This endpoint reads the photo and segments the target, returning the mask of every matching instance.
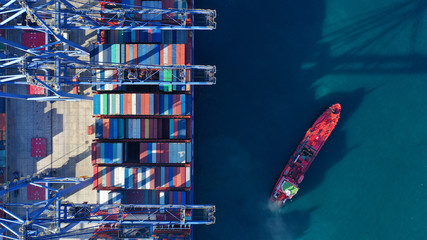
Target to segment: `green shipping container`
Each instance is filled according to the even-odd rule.
[[[111,99],[110,103],[111,107],[111,114],[117,114],[116,109],[116,95],[114,94],[110,94],[110,99]]]
[[[100,114],[108,115],[108,95],[106,94],[102,94],[102,113]]]

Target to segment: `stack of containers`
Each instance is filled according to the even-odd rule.
[[[99,191],[99,202],[113,204],[193,204],[192,179],[192,153],[193,103],[192,88],[188,86],[165,85],[161,87],[104,85],[94,88],[94,113],[96,138],[92,145],[92,159],[94,174],[94,188]],[[165,65],[192,65],[192,31],[130,30],[132,31],[101,31],[99,45],[93,45],[91,49],[91,62],[98,64],[107,63]],[[126,0],[123,8],[154,7],[183,9],[187,7],[187,0],[140,1]],[[117,81],[117,71],[96,71],[97,78]],[[173,76],[180,75],[175,70],[158,73],[153,79],[173,81]],[[165,20],[161,16],[149,24],[156,25]],[[192,79],[190,72],[186,72],[187,82]],[[144,19],[148,16],[139,16],[135,14],[135,18]],[[131,78],[126,72],[124,77]],[[190,17],[186,21],[193,21]],[[167,93],[161,94],[159,90]]]
[[[185,65],[185,44],[160,44],[160,65]],[[165,70],[160,72],[160,79],[166,82],[171,82],[179,76],[177,70]],[[161,85],[159,90],[170,92],[173,90],[178,91],[185,91],[185,85],[172,85]]]
[[[192,112],[192,96],[188,94],[160,94],[133,93],[129,94],[96,94],[93,98],[93,103],[94,115],[151,115],[174,116],[181,116],[179,115],[191,116]]]
[[[127,118],[129,119],[121,118],[107,118],[103,119],[95,119],[95,137],[102,139],[175,139],[185,139],[191,136],[191,119],[171,119],[139,118]]]
[[[137,195],[141,195],[146,199],[151,199],[150,203],[161,204],[171,203],[188,204],[192,197],[191,191],[192,145],[191,141],[192,133],[192,95],[186,94],[124,93],[117,93],[104,90],[102,94],[94,94],[94,107],[96,140],[92,145],[92,159],[94,167],[94,188],[104,192],[100,193],[100,202],[117,203],[134,202],[138,200],[128,196],[127,192],[131,191]]]
[[[98,45],[92,45],[90,54],[92,62],[98,64],[102,65],[103,63],[128,64],[157,65],[186,65],[186,48],[185,44],[100,44]],[[105,81],[117,81],[117,70],[96,70],[94,82]],[[177,70],[160,70],[158,74],[153,76],[153,78],[157,78],[161,81],[171,82],[179,80],[179,74]],[[97,86],[97,90],[119,90],[118,85],[108,84],[107,85]],[[129,71],[125,71],[125,78],[130,79],[138,77],[138,73]],[[174,85],[173,91],[186,91],[187,89],[185,85]],[[160,90],[171,92],[172,90],[172,85],[166,85],[167,87],[162,86]],[[186,71],[187,81],[190,77],[190,71]]]
[[[191,163],[191,143],[187,142],[176,142],[178,143],[165,142],[161,143],[157,142],[113,142],[111,143],[100,142],[92,144],[92,158],[93,164],[97,164],[124,165],[122,164],[153,166],[153,165],[170,166],[189,166]],[[131,149],[133,153],[129,153]]]
[[[189,190],[191,186],[191,172],[190,167],[134,167],[112,166],[106,166],[94,165],[94,187],[101,190],[116,189],[127,189],[162,190]]]

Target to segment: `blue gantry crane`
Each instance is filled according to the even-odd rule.
[[[0,203],[0,226],[0,236],[9,239],[55,239],[80,236],[90,236],[102,234],[120,234],[136,236],[158,234],[163,232],[188,231],[191,225],[200,224],[215,224],[215,206],[207,205],[158,205],[136,204],[104,204],[70,203],[63,200],[67,196],[91,184],[93,180],[92,178],[69,178],[53,177],[50,171],[6,183],[0,191],[0,196],[4,202],[7,194],[30,185],[45,188],[48,192],[48,199],[32,203]],[[77,224],[85,224],[83,228],[73,229]],[[63,185],[71,185],[65,189]],[[17,208],[21,211],[14,212]]]
[[[91,97],[81,95],[71,94],[61,91],[61,85],[66,84],[99,85],[111,84],[126,85],[213,85],[216,80],[214,76],[216,71],[214,66],[198,65],[157,65],[135,64],[108,63],[100,62],[83,61],[64,52],[52,51],[40,51],[36,49],[29,49],[24,46],[6,40],[8,44],[27,53],[22,56],[11,56],[4,59],[0,60],[0,68],[7,72],[0,77],[0,83],[5,84],[28,84],[35,85],[46,88],[51,94],[47,96],[39,97],[7,93],[0,93],[0,97],[14,98],[32,100],[91,100]],[[166,71],[173,73],[169,82],[162,77]],[[192,76],[190,82],[187,76]]]
[[[165,65],[125,64],[83,61],[82,57],[90,55],[90,50],[70,40],[63,36],[63,30],[95,30],[99,31],[104,30],[146,30],[150,29],[173,30],[211,30],[215,28],[215,20],[216,14],[214,10],[187,9],[164,9],[152,7],[137,6],[109,1],[91,1],[83,7],[81,2],[69,0],[55,0],[42,4],[21,0],[11,0],[0,7],[0,29],[10,29],[33,30],[47,33],[47,41],[45,45],[33,48],[29,48],[10,40],[0,37],[0,42],[25,53],[21,55],[7,53],[1,53],[0,71],[2,71],[0,83],[7,84],[30,84],[46,88],[49,93],[45,96],[37,97],[29,95],[22,95],[7,93],[0,93],[0,97],[34,100],[90,100],[90,97],[67,93],[61,90],[62,84],[75,84],[98,85],[107,84],[130,85],[208,85],[215,84],[215,74],[216,70],[214,66],[194,65]],[[161,77],[165,71],[173,73],[167,82]],[[109,75],[114,69],[116,78]]]

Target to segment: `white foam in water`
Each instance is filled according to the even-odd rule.
[[[287,225],[287,224],[283,216],[284,208],[279,206],[268,200],[264,207],[268,212],[267,216],[265,220],[265,227],[268,234],[270,234],[269,239],[278,240],[288,240],[293,239],[292,232]]]

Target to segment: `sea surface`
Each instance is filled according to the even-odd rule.
[[[197,87],[195,107],[195,201],[199,204],[213,204],[217,207],[216,224],[209,226],[196,226],[195,240],[262,239],[284,240],[299,239],[388,239],[427,239],[427,1],[415,0],[275,0],[269,1],[237,0],[195,0],[196,7],[216,9],[218,28],[213,31],[196,31],[195,60],[197,64],[217,65],[216,86]],[[335,103],[342,103],[342,114],[337,126],[307,173],[298,194],[282,208],[278,209],[269,205],[269,197],[279,175],[308,128],[325,109]]]

